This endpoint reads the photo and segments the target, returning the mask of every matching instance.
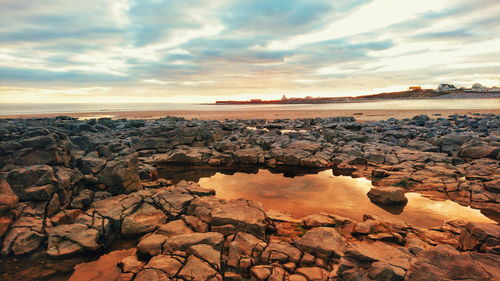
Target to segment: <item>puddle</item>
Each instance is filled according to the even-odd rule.
[[[204,187],[215,189],[218,197],[228,199],[244,198],[261,202],[266,209],[274,209],[288,213],[297,218],[320,212],[326,212],[346,217],[361,222],[363,214],[372,214],[388,220],[400,220],[412,225],[423,227],[441,226],[444,221],[451,219],[461,219],[469,221],[486,222],[496,222],[482,214],[479,210],[463,206],[449,200],[434,200],[417,193],[407,193],[408,203],[404,208],[384,208],[372,203],[366,195],[371,187],[370,181],[363,178],[355,178],[344,176],[334,176],[331,170],[322,171],[316,174],[303,175],[292,177],[285,177],[281,174],[276,174],[261,168],[256,174],[237,172],[230,175],[219,172],[205,173],[199,180],[199,184]]]
[[[113,115],[94,115],[90,116],[82,116],[77,118],[80,120],[88,120],[92,119],[107,118],[112,118],[115,116]]]
[[[137,239],[120,239],[115,240],[103,253],[85,253],[72,257],[51,258],[41,252],[30,255],[18,257],[3,257],[0,263],[0,280],[33,280],[56,281],[68,281],[73,274],[74,268],[81,264],[86,265],[90,264],[104,254],[119,250],[127,250],[133,248],[137,245]],[[110,272],[115,268],[111,267]],[[88,269],[88,267],[83,267],[83,269]],[[90,281],[95,279],[86,279]]]
[[[291,133],[307,133],[308,131],[309,130],[299,129],[281,129],[279,130],[282,134]],[[246,129],[250,130],[254,130],[269,131],[269,129],[267,128],[261,127],[263,128],[259,128],[251,126],[247,126]]]

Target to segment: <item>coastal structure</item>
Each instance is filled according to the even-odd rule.
[[[280,100],[272,100],[252,99],[245,101],[226,100],[220,101],[216,101],[215,104],[220,105],[234,105],[257,104],[313,104],[336,103],[355,102],[368,101],[376,99],[403,99],[438,98],[436,97],[445,98],[447,97],[452,98],[458,97],[465,98],[488,97],[495,97],[500,95],[500,87],[485,87],[478,83],[473,84],[471,88],[457,88],[456,85],[443,83],[438,85],[437,90],[431,89],[424,89],[420,86],[410,86],[407,91],[391,92],[368,95],[340,97],[317,97],[307,96],[304,98],[288,98],[284,94]],[[495,96],[481,95],[473,95],[476,94],[492,94]]]

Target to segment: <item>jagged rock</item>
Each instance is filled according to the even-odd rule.
[[[156,232],[156,234],[158,234],[168,236],[172,236],[182,234],[186,234],[193,233],[193,230],[187,226],[185,222],[182,220],[177,220],[166,223],[160,226]]]
[[[137,246],[137,249],[139,253],[145,254],[151,256],[155,256],[161,253],[163,248],[163,245],[169,237],[164,235],[158,234],[149,234],[142,238],[141,239]]]
[[[145,267],[145,270],[152,269],[159,269],[169,277],[174,277],[179,271],[182,267],[184,262],[183,258],[177,256],[165,255],[157,255],[152,258]],[[143,280],[148,280],[147,278]]]
[[[490,280],[490,275],[466,253],[461,253],[449,245],[440,245],[423,252],[412,262],[411,268],[407,274],[406,280],[410,281],[425,280]]]
[[[98,180],[106,186],[108,191],[114,194],[118,194],[129,193],[143,189],[138,174],[138,161],[137,154],[132,154],[124,157],[117,158],[107,162],[104,168],[97,175]]]
[[[130,255],[121,260],[118,264],[118,265],[122,270],[122,272],[129,273],[137,273],[143,269],[145,264],[144,262],[138,260],[136,255]]]
[[[124,218],[121,227],[121,233],[124,235],[138,235],[154,231],[161,225],[167,221],[167,216],[160,210],[149,204],[145,203],[146,204],[141,204],[137,211],[129,215]]]
[[[312,281],[318,281],[327,280],[329,275],[329,272],[322,268],[318,267],[299,267],[301,268],[297,268],[296,273],[305,276],[307,280]]]
[[[96,251],[101,246],[97,243],[99,236],[99,232],[82,224],[72,224],[70,225],[62,225],[47,229],[49,237],[48,242],[47,253],[51,256],[63,256],[85,251]]]
[[[469,222],[461,233],[459,241],[461,249],[466,250],[478,250],[482,252],[489,252],[497,254],[500,254],[500,226],[496,224],[489,223]]]
[[[338,258],[342,256],[344,252],[346,245],[345,239],[337,232],[335,228],[325,227],[318,227],[310,230],[305,233],[304,236],[294,242],[300,250],[325,258]]]
[[[228,201],[227,204],[221,204],[214,208],[211,217],[210,223],[213,228],[219,226],[231,225],[232,227],[227,230],[224,234],[235,233],[239,231],[247,232],[261,238],[265,237],[267,222],[267,218],[265,213],[261,204],[251,201],[241,199]]]
[[[218,280],[222,280],[222,276],[213,268],[208,264],[202,260],[194,256],[189,256],[185,265],[183,266],[178,275],[180,277],[188,280],[199,281],[204,281],[211,280],[213,281]]]
[[[196,244],[198,245],[193,245],[189,247],[186,251],[187,254],[193,255],[201,259],[206,262],[212,267],[218,271],[222,270],[221,269],[221,251],[219,250],[215,250],[212,246],[205,244]]]
[[[150,268],[146,268],[138,273],[135,278],[134,280],[137,281],[158,281],[169,280],[169,275],[162,270],[160,269]]]
[[[379,262],[400,268],[407,270],[410,266],[410,260],[412,256],[408,250],[404,248],[382,242],[377,241],[372,243],[360,242],[350,243],[345,250],[345,256],[352,259],[363,262]]]
[[[80,191],[73,199],[70,204],[70,207],[73,208],[78,209],[85,210],[90,207],[91,204],[93,200],[92,200],[94,196],[94,192],[93,191],[88,189],[83,189],[85,190]]]
[[[85,174],[96,174],[98,173],[103,169],[107,162],[104,158],[99,158],[99,156],[96,151],[95,153],[90,153],[80,159],[80,170]]]
[[[4,179],[0,178],[0,216],[2,216],[6,214],[16,206],[18,202],[18,198],[16,195],[12,190],[8,182]],[[0,232],[0,237],[1,237],[3,232]]]
[[[206,244],[211,246],[216,249],[220,248],[223,241],[223,235],[219,233],[215,232],[208,232],[206,233],[199,233],[183,234],[170,237],[164,244],[163,248],[165,252],[173,252],[177,250],[182,251],[186,251],[190,246],[200,244]]]
[[[10,171],[7,176],[7,179],[12,189],[21,200],[29,200],[46,201],[50,199],[55,188],[54,184],[56,184],[57,180],[54,174],[54,170],[52,167],[44,165],[35,165]]]
[[[405,205],[409,200],[406,198],[402,189],[394,187],[372,187],[367,194],[371,201],[379,204],[388,205]]]
[[[283,263],[290,261],[297,263],[300,259],[302,254],[300,250],[292,246],[288,243],[283,241],[271,241],[267,246],[261,256],[261,262],[269,264],[276,261]]]
[[[209,230],[209,225],[201,220],[194,216],[190,216],[185,215],[181,217],[183,218],[182,219],[186,224],[187,225],[196,232],[208,232]]]
[[[330,226],[328,227],[342,226],[353,222],[352,220],[339,216],[331,214],[323,213],[316,213],[318,214],[313,214],[305,217],[301,219],[301,220],[305,227],[311,228],[314,227],[318,227],[322,226],[325,227]]]
[[[21,255],[29,253],[39,248],[41,244],[45,237],[41,232],[36,231],[22,227],[15,227],[10,230],[5,237],[2,247],[2,254],[5,255],[13,254],[16,255]]]
[[[459,156],[466,158],[478,159],[483,158],[489,158],[496,159],[496,157],[500,151],[500,148],[496,147],[494,147],[481,143],[474,143],[463,146],[459,152]]]

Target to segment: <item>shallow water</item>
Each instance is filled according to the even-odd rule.
[[[412,225],[423,227],[441,226],[444,221],[451,219],[461,219],[469,221],[486,222],[496,222],[483,215],[479,210],[463,206],[449,200],[438,201],[423,196],[417,193],[407,193],[408,203],[404,208],[383,208],[371,202],[366,194],[371,187],[370,181],[363,178],[355,178],[344,176],[334,176],[331,170],[322,171],[317,174],[313,174],[298,176],[291,178],[262,169],[256,174],[238,172],[231,175],[217,173],[200,178],[199,183],[203,187],[215,189],[218,197],[228,199],[244,198],[261,202],[266,209],[274,209],[288,213],[297,218],[320,212],[326,212],[346,217],[361,222],[363,214],[376,215],[388,220],[400,220]]]
[[[204,104],[182,103],[138,103],[122,104],[118,103],[110,104],[102,103],[66,104],[32,104],[28,103],[20,104],[0,104],[0,115],[54,113],[88,112],[135,111],[168,110],[188,110],[211,111],[228,111],[251,110],[373,110],[436,109],[496,109],[500,108],[500,98],[482,98],[480,99],[419,99],[397,100],[380,100],[360,102],[322,104],[287,104],[265,105],[218,105]]]

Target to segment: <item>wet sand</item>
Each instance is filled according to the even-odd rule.
[[[115,119],[125,118],[130,119],[157,119],[162,117],[171,116],[183,117],[187,119],[213,120],[236,119],[267,119],[265,120],[280,119],[313,118],[319,117],[321,118],[337,116],[353,116],[360,121],[372,121],[388,119],[392,117],[397,119],[410,118],[416,115],[423,114],[436,118],[435,114],[440,114],[444,117],[454,114],[466,114],[479,113],[483,114],[488,113],[500,114],[500,108],[496,109],[438,109],[418,110],[414,109],[376,110],[275,110],[253,110],[237,111],[233,110],[221,111],[179,110],[145,111],[115,111],[105,112],[101,111],[95,112],[52,113],[34,114],[0,115],[1,119],[12,118],[38,118],[62,116],[61,115],[85,119],[109,117]]]

